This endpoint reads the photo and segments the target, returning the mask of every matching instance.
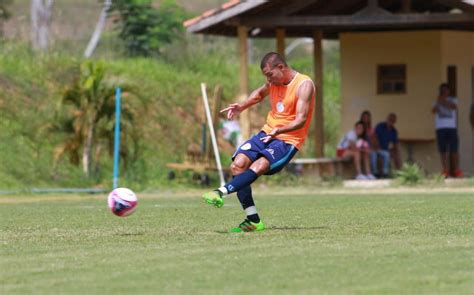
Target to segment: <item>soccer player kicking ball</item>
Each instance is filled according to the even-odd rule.
[[[230,167],[233,177],[232,181],[213,191],[204,194],[203,198],[205,202],[219,208],[223,206],[224,202],[223,196],[236,192],[239,200],[248,217],[237,227],[230,230],[233,232],[242,232],[263,231],[265,227],[257,212],[252,195],[251,184],[261,175],[272,175],[282,170],[301,147],[307,136],[314,108],[315,88],[313,81],[307,76],[299,73],[289,67],[283,58],[277,53],[272,52],[265,55],[260,64],[261,70],[266,79],[266,83],[252,92],[245,102],[231,104],[220,112],[227,112],[228,119],[232,120],[240,113],[250,107],[262,101],[266,96],[270,97],[271,110],[268,114],[266,123],[260,132],[245,142],[238,148],[233,157],[233,162]]]

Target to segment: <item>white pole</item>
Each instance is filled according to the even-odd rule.
[[[211,139],[213,147],[216,162],[219,174],[221,186],[225,184],[222,167],[219,154],[216,138],[212,119],[209,106],[206,88],[206,84],[201,82],[201,86],[202,96],[205,108],[208,124],[210,131]]]
[[[287,56],[295,49],[299,46],[303,44],[311,44],[313,43],[313,39],[311,38],[299,38],[295,40],[288,45],[285,50],[285,56]]]
[[[110,8],[112,4],[112,0],[105,0],[98,22],[91,38],[84,53],[84,56],[89,59],[97,46],[99,42],[101,34],[105,26],[107,19],[107,15],[109,12]]]

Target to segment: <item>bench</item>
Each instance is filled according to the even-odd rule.
[[[309,178],[315,179],[319,179],[339,177],[344,179],[353,178],[355,172],[354,169],[352,160],[347,158],[299,158],[290,162],[288,169],[297,175]]]
[[[426,144],[430,144],[435,142],[436,140],[433,138],[399,138],[399,142],[402,144],[406,145],[407,157],[407,162],[412,163],[416,162],[415,161],[413,155],[414,151],[414,147],[415,145]]]

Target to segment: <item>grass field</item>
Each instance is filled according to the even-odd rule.
[[[349,193],[338,193],[258,194],[256,203],[269,229],[262,233],[228,234],[226,230],[241,221],[243,216],[235,197],[228,198],[225,208],[217,209],[204,206],[197,194],[147,195],[142,196],[136,213],[128,218],[116,218],[106,209],[105,196],[69,195],[0,196],[1,259],[0,266],[0,294],[22,293],[35,294],[79,293],[84,294],[146,293],[162,294],[277,293],[309,294],[334,293],[384,294],[388,293],[419,294],[447,293],[458,294],[472,294],[474,289],[474,197],[473,191],[431,193],[367,194],[356,191]]]

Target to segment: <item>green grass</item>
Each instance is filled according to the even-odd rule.
[[[474,289],[474,197],[473,193],[454,193],[356,194],[289,194],[273,195],[257,194],[257,204],[268,228],[264,233],[230,234],[224,232],[241,221],[242,214],[235,196],[230,198],[223,209],[208,208],[196,194],[141,195],[138,211],[128,218],[114,217],[106,208],[105,197],[47,195],[0,197],[1,258],[0,263],[0,290],[1,294],[20,293],[50,294],[56,293],[106,294],[119,293],[196,293],[207,294],[236,293],[310,293],[393,294],[434,293],[471,294]]]

